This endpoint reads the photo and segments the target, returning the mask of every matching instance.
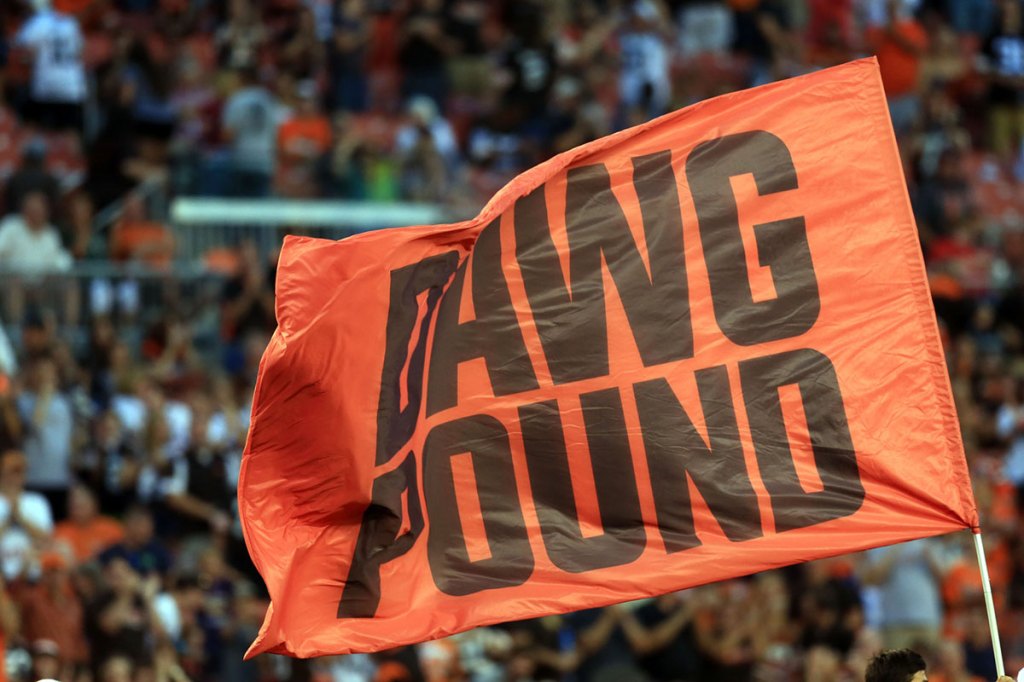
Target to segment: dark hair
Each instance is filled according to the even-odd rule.
[[[865,676],[865,682],[909,682],[916,673],[926,670],[926,664],[922,656],[916,652],[909,649],[901,649],[899,650],[884,650],[875,655],[868,664]]]

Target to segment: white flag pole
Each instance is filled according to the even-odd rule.
[[[1005,670],[993,599],[986,558],[980,529],[973,536],[982,582],[985,603],[998,677],[1005,675]]]

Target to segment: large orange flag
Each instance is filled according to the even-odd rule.
[[[248,546],[273,602],[251,654],[267,651],[303,656],[377,650],[499,622],[610,604],[832,555],[978,526],[978,522],[917,237],[876,63],[869,59],[704,102],[559,155],[514,179],[472,221],[365,233],[339,242],[288,237],[280,258],[277,285],[277,330],[263,358],[239,487],[239,502]]]

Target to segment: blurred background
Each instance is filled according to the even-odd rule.
[[[914,646],[928,658],[930,680],[964,682],[996,678],[976,567],[967,533],[804,565],[618,607],[480,629],[444,640],[377,654],[298,661],[268,655],[242,664],[268,602],[245,550],[236,513],[235,486],[259,356],[273,330],[275,255],[285,232],[339,238],[364,229],[470,218],[510,177],[556,153],[708,97],[875,54],[879,61],[919,226],[982,518],[1007,657],[1013,670],[1024,664],[1024,123],[1024,36],[1021,0],[493,0],[52,0],[0,0],[0,628],[7,680],[321,682],[566,680],[579,682],[860,680],[867,657],[882,646]]]

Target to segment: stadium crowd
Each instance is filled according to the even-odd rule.
[[[454,215],[471,215],[513,175],[558,152],[701,99],[877,54],[919,225],[984,528],[1008,663],[1014,671],[1024,663],[1024,65],[1024,3],[1016,0],[51,0],[4,0],[0,2],[0,446],[0,642],[7,653],[0,680],[60,679],[69,682],[219,681],[428,682],[713,680],[721,681],[861,680],[868,657],[883,646],[918,648],[929,662],[929,679],[950,682],[996,679],[978,575],[967,533],[827,560],[622,606],[493,627],[381,654],[298,661],[268,656],[241,661],[261,622],[268,598],[242,544],[234,492],[258,358],[273,329],[273,256],[247,244],[229,244],[216,289],[197,293],[175,284],[175,233],[151,196],[283,197],[443,203]],[[158,299],[145,299],[130,279],[63,278],[95,264],[129,264],[163,274]]]

